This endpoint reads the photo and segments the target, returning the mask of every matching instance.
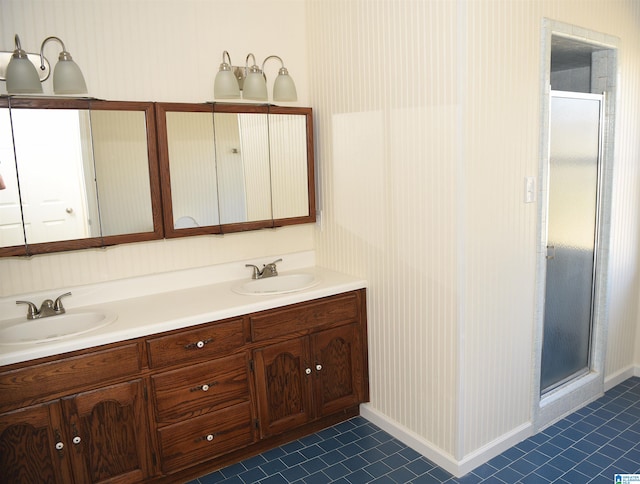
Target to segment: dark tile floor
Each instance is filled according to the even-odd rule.
[[[362,417],[357,417],[194,480],[190,484],[223,483],[227,484],[352,483],[489,483],[502,484],[506,483],[541,484],[552,482],[576,484],[591,483],[614,483],[614,474],[640,474],[640,378],[633,377],[610,390],[601,398],[508,450],[461,478],[455,478],[448,473]]]

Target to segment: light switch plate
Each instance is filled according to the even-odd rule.
[[[535,177],[525,177],[525,190],[524,203],[530,203],[535,202],[536,198],[536,181]]]

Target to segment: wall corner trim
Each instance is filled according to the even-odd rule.
[[[398,423],[374,408],[370,403],[360,405],[360,413],[362,417],[370,421],[431,461],[456,477],[461,477],[496,456],[525,439],[533,435],[533,426],[531,422],[524,423],[469,454],[460,461],[456,460],[452,455],[436,447],[431,443],[411,430]]]

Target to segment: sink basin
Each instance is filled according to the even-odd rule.
[[[315,286],[320,282],[319,278],[314,274],[310,273],[293,273],[291,274],[281,274],[277,276],[261,279],[245,281],[231,288],[233,291],[239,294],[248,295],[273,295],[290,293],[304,290]]]
[[[16,320],[0,326],[0,345],[19,345],[50,342],[90,332],[112,323],[117,319],[117,315],[110,313],[86,311],[88,312],[70,312],[60,315],[31,320],[26,319]]]

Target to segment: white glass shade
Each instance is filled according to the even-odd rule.
[[[245,79],[243,87],[243,98],[246,99],[260,101],[267,101],[268,97],[266,83],[263,74],[259,72],[250,72]]]
[[[231,70],[222,70],[222,65],[220,70],[217,74],[214,81],[214,97],[220,99],[235,99],[240,98],[240,92],[238,82],[235,76]]]
[[[274,81],[273,96],[273,100],[278,102],[287,101],[297,101],[297,93],[295,85],[291,77],[281,69],[281,71]]]
[[[57,63],[54,69],[53,80],[53,88],[55,94],[82,94],[87,93],[87,89],[85,81],[81,71],[75,62],[69,58],[67,59],[60,59]]]
[[[17,57],[13,55],[6,69],[6,84],[7,92],[11,94],[17,93],[19,94],[38,93],[42,93],[43,91],[39,76],[33,63],[26,57]]]

